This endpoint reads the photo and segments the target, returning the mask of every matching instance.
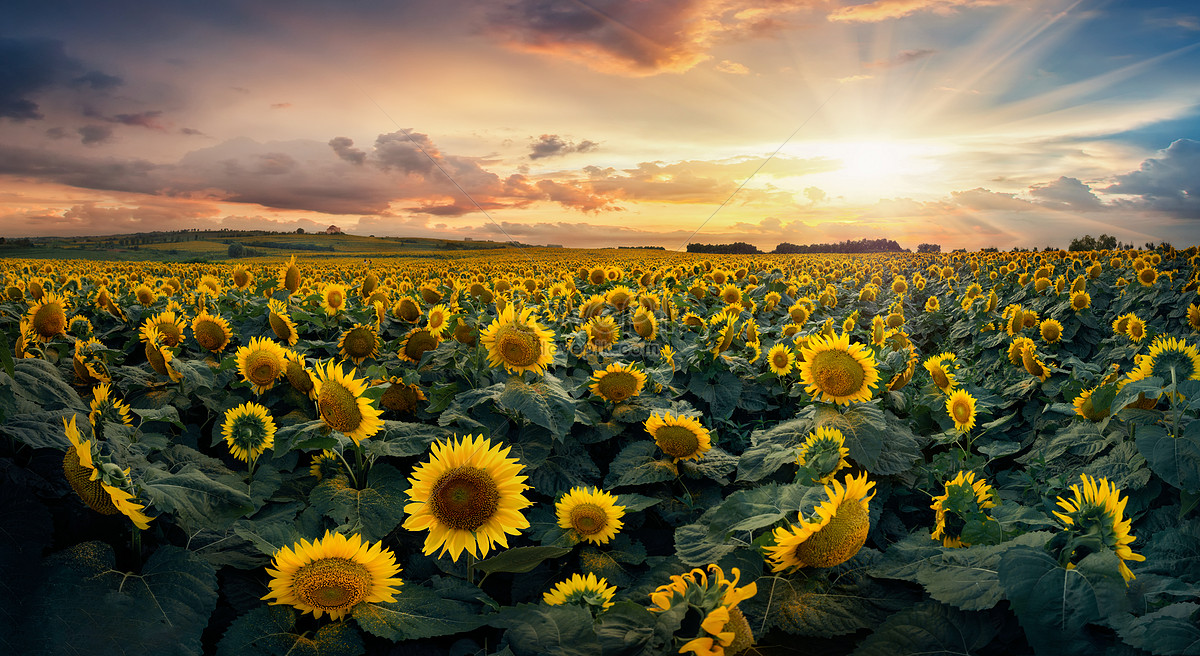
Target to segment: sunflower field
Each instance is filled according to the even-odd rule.
[[[1200,249],[1152,251],[765,256],[710,256],[648,251],[512,250],[384,259],[256,259],[238,265],[0,260],[0,654],[347,656],[366,654],[536,655],[779,654],[1200,654]]]

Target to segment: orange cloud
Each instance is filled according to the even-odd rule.
[[[861,22],[877,22],[902,18],[912,14],[926,11],[941,14],[950,14],[961,8],[994,6],[1008,4],[1010,0],[878,0],[868,3],[844,7],[829,14],[828,18],[832,21]]]

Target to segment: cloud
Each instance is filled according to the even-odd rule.
[[[92,146],[102,144],[111,140],[113,132],[112,128],[102,125],[86,125],[76,129],[81,138],[81,143],[88,146]]]
[[[877,22],[902,18],[916,13],[929,12],[940,14],[954,13],[958,8],[983,7],[1007,4],[1007,0],[877,0],[871,2],[843,7],[829,14],[828,18],[832,21],[863,22]]]
[[[361,165],[365,163],[366,159],[366,153],[353,147],[353,140],[347,137],[335,137],[327,143],[340,158],[355,165]]]
[[[811,186],[804,189],[803,194],[813,205],[823,202],[827,199],[827,195],[825,191],[815,186]]]
[[[1115,183],[1099,191],[1108,194],[1135,195],[1138,199],[1130,203],[1133,207],[1157,210],[1190,219],[1200,219],[1200,152],[1200,142],[1188,139],[1178,139],[1156,157],[1145,159],[1138,170],[1116,176]]]
[[[720,72],[737,75],[747,75],[750,73],[750,69],[743,64],[729,60],[723,60],[714,68]]]
[[[82,63],[66,54],[62,42],[48,39],[20,39],[0,38],[0,60],[3,64],[3,69],[0,73],[0,116],[18,121],[43,119],[39,105],[32,97],[76,76],[86,82],[87,74],[79,75],[83,68]]]
[[[594,151],[598,148],[599,144],[589,140],[582,141],[577,144],[563,139],[557,135],[544,134],[531,144],[531,151],[528,159],[539,159],[564,155],[572,153],[582,153]]]
[[[1001,210],[1021,212],[1034,209],[1034,205],[1030,202],[1022,199],[1016,198],[1016,194],[996,192],[981,187],[968,190],[951,192],[951,198],[954,204],[967,209],[983,211],[994,210]]]
[[[939,51],[932,49],[913,49],[909,50],[904,50],[889,58],[869,63],[865,65],[868,68],[891,68],[903,65],[929,56],[937,53]]]
[[[92,70],[71,80],[71,86],[86,86],[94,90],[110,90],[115,88],[124,84],[124,80],[120,77],[106,74],[99,71]]]
[[[1090,186],[1075,178],[1063,176],[1052,182],[1043,184],[1037,184],[1030,187],[1029,192],[1039,204],[1056,209],[1079,211],[1097,210],[1106,208],[1102,202],[1091,190]]]

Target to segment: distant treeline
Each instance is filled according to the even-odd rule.
[[[863,239],[859,240],[848,240],[837,243],[795,244],[786,242],[778,244],[772,253],[777,254],[840,253],[907,252],[898,243],[890,239]],[[745,242],[735,242],[731,244],[688,244],[687,252],[711,254],[763,254],[758,248]]]
[[[666,250],[665,247],[659,246],[618,246],[617,249],[632,249],[655,250]]]
[[[318,251],[332,252],[336,250],[333,245],[323,245],[289,242],[257,241],[252,242],[245,242],[246,246],[253,247],[275,249],[295,250]]]

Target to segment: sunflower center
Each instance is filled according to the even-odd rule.
[[[287,340],[292,336],[292,331],[290,327],[283,317],[278,314],[271,312],[269,316],[269,323],[276,336],[283,340]]]
[[[946,372],[941,366],[938,366],[933,369],[931,373],[933,380],[938,387],[945,390],[950,384],[950,382]]]
[[[406,298],[400,301],[398,313],[401,319],[407,322],[414,322],[420,315],[420,309],[412,299]]]
[[[163,321],[155,325],[164,339],[162,340],[169,346],[176,346],[182,337],[182,332],[176,323],[169,321]]]
[[[818,388],[826,394],[834,396],[848,396],[861,389],[865,380],[865,371],[860,363],[848,352],[831,348],[815,354],[811,370]]]
[[[613,371],[602,376],[598,382],[598,389],[604,398],[617,402],[623,401],[633,395],[637,388],[637,379],[630,373],[623,371]]]
[[[699,441],[697,435],[691,430],[683,426],[663,426],[656,431],[654,437],[659,447],[669,456],[682,459],[694,455],[699,447]]]
[[[499,506],[500,494],[496,483],[490,474],[483,469],[464,465],[452,469],[442,475],[434,485],[429,499],[432,514],[442,523],[454,530],[474,531],[488,521],[495,513]]]
[[[418,398],[415,391],[407,384],[394,383],[387,388],[380,400],[382,406],[393,411],[403,413],[412,413],[415,409]]]
[[[971,410],[967,402],[960,400],[956,400],[952,405],[952,413],[956,422],[960,424],[964,424],[968,422],[971,416]]]
[[[404,351],[406,356],[415,361],[419,361],[425,352],[434,349],[438,346],[438,340],[427,330],[419,330],[411,335],[407,340],[404,346]]]
[[[50,337],[64,332],[66,325],[66,318],[62,306],[56,302],[49,302],[42,305],[35,314],[33,320],[33,325],[38,334],[44,337]]]
[[[573,529],[581,535],[588,536],[596,534],[604,530],[608,524],[608,517],[604,509],[595,504],[585,503],[575,506],[570,513],[570,522]]]
[[[1042,332],[1045,339],[1050,342],[1054,342],[1058,340],[1060,336],[1060,332],[1059,327],[1051,323],[1044,326]]]
[[[334,308],[340,308],[344,302],[344,296],[340,290],[331,290],[327,296],[328,305]]]
[[[835,514],[827,524],[796,547],[795,554],[800,561],[811,567],[830,567],[844,562],[857,553],[865,542],[869,527],[869,514],[858,499],[846,499],[837,509]]]
[[[333,429],[343,433],[350,433],[357,429],[362,422],[363,417],[358,405],[358,401],[351,391],[335,380],[326,380],[322,386],[318,399],[318,406],[322,417]]]
[[[788,367],[790,363],[789,362],[788,353],[785,351],[778,351],[771,356],[772,360],[771,361],[774,367],[778,369],[784,369]]]
[[[102,514],[110,515],[119,513],[111,498],[104,490],[99,480],[91,480],[91,476],[95,470],[80,463],[77,446],[72,445],[64,455],[63,464],[64,475],[71,486],[88,507]]]
[[[535,333],[529,328],[525,326],[509,324],[499,327],[495,341],[496,347],[501,357],[509,366],[520,367],[532,366],[537,363],[541,350],[540,341]]]
[[[300,288],[301,276],[299,269],[294,265],[290,265],[286,271],[284,277],[284,287],[290,292],[294,293]]]
[[[1131,322],[1128,326],[1128,333],[1131,338],[1135,340],[1139,340],[1145,336],[1144,325],[1140,322]]]
[[[343,343],[346,353],[353,358],[364,358],[369,356],[374,352],[377,345],[377,341],[375,336],[371,331],[366,328],[354,328],[347,334]]]
[[[261,350],[248,355],[245,369],[249,380],[260,387],[271,385],[281,372],[281,364],[273,353]]]
[[[241,288],[245,288],[249,283],[249,279],[248,272],[242,270],[234,271],[233,278],[236,285]]]
[[[208,320],[204,320],[199,322],[192,328],[197,341],[201,346],[207,350],[214,351],[222,347],[226,341],[226,336],[222,327],[214,321]]]
[[[335,557],[322,558],[300,568],[293,576],[293,587],[297,598],[312,607],[327,610],[340,610],[349,609],[364,599],[371,589],[373,578],[369,570],[361,564],[348,559]]]

